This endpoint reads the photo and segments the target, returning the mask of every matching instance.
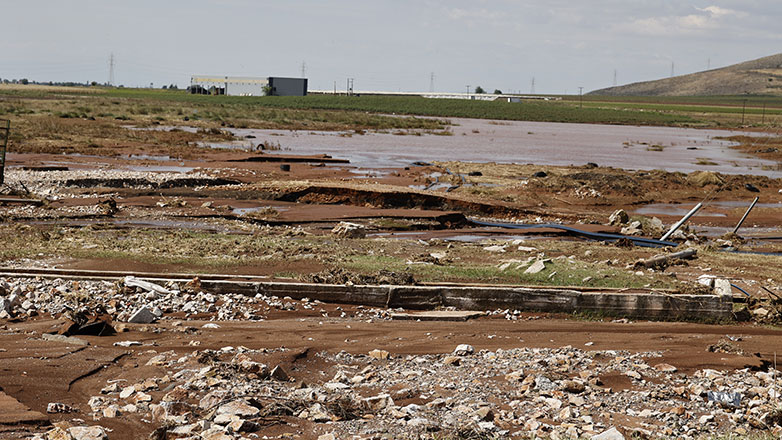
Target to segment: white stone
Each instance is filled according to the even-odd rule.
[[[350,388],[350,386],[339,382],[328,382],[323,385],[323,388],[330,392],[338,391]]]
[[[545,264],[543,260],[536,260],[531,266],[526,269],[524,273],[527,274],[536,274],[544,270],[545,268]]]
[[[136,391],[134,386],[128,386],[124,388],[123,388],[119,396],[122,399],[126,399],[133,395]]]
[[[108,436],[102,427],[98,426],[80,426],[76,427],[68,428],[68,433],[72,436],[74,440],[107,440]]]
[[[217,410],[218,415],[222,414],[243,416],[247,416],[251,417],[257,415],[259,412],[258,408],[253,407],[246,402],[242,400],[235,400],[220,406]]]
[[[590,438],[593,440],[625,440],[625,438],[615,427],[611,427],[611,428],[599,434],[595,435]]]

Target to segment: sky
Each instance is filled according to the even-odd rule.
[[[347,78],[353,78],[354,91],[465,92],[479,86],[490,92],[498,89],[507,93],[574,94],[611,86],[630,83],[668,77],[697,72],[782,52],[782,1],[776,0],[292,0],[285,1],[217,0],[69,0],[28,0],[5,3],[0,10],[0,78],[45,81],[108,82],[110,55],[114,55],[114,83],[132,87],[159,87],[165,84],[189,85],[191,74],[301,77],[303,65],[310,90],[345,90]]]

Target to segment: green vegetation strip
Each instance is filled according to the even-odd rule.
[[[527,101],[520,103],[454,99],[434,99],[412,96],[349,96],[313,95],[302,97],[248,97],[192,95],[183,91],[117,88],[83,89],[75,88],[67,91],[47,94],[39,90],[0,89],[0,98],[4,95],[22,98],[59,97],[63,99],[81,98],[85,99],[114,98],[113,103],[118,104],[122,101],[139,106],[159,106],[166,102],[199,109],[197,117],[203,119],[225,120],[247,114],[243,119],[251,119],[253,114],[262,109],[279,109],[308,111],[345,111],[354,116],[362,113],[474,118],[504,120],[649,125],[686,125],[699,123],[693,117],[662,111],[651,111],[628,108],[580,108],[576,103],[564,101]],[[145,112],[142,108],[140,114],[155,114],[154,108]],[[14,104],[14,112],[25,111]],[[375,128],[372,124],[362,124],[366,127]],[[414,128],[436,128],[432,127],[409,127]]]

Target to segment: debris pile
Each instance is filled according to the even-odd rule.
[[[317,434],[346,438],[350,435],[408,438],[417,435],[449,436],[468,432],[501,438],[517,435],[533,435],[545,438],[569,438],[590,437],[614,430],[619,438],[663,436],[690,439],[719,434],[744,434],[760,431],[782,434],[776,403],[782,383],[776,371],[754,372],[744,369],[727,372],[705,369],[688,375],[659,360],[661,352],[587,351],[569,347],[550,349],[517,348],[487,352],[462,343],[450,354],[398,356],[379,349],[366,354],[333,353],[299,354],[316,357],[322,371],[314,382],[301,382],[291,377],[283,365],[268,366],[265,360],[290,350],[251,350],[241,346],[193,352],[183,356],[172,352],[136,352],[137,361],[157,372],[144,380],[126,381],[121,377],[109,380],[99,394],[88,399],[91,412],[82,415],[99,423],[104,419],[131,415],[155,422],[164,437],[241,438],[274,423],[297,425]]]

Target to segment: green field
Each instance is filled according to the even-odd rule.
[[[457,117],[502,120],[707,127],[732,127],[747,125],[776,128],[782,125],[782,98],[758,96],[685,97],[614,97],[590,95],[581,96],[556,96],[557,100],[529,100],[519,103],[424,98],[413,96],[356,96],[312,95],[304,97],[242,97],[190,95],[184,91],[120,88],[26,88],[18,86],[11,88],[0,87],[0,114],[28,112],[25,102],[45,99],[61,104],[51,115],[63,117],[110,117],[141,122],[148,116],[169,122],[183,119],[209,121],[253,127],[303,129],[436,129],[438,124],[391,122],[385,115],[413,115],[444,118]],[[315,127],[302,126],[299,121],[306,121]]]

